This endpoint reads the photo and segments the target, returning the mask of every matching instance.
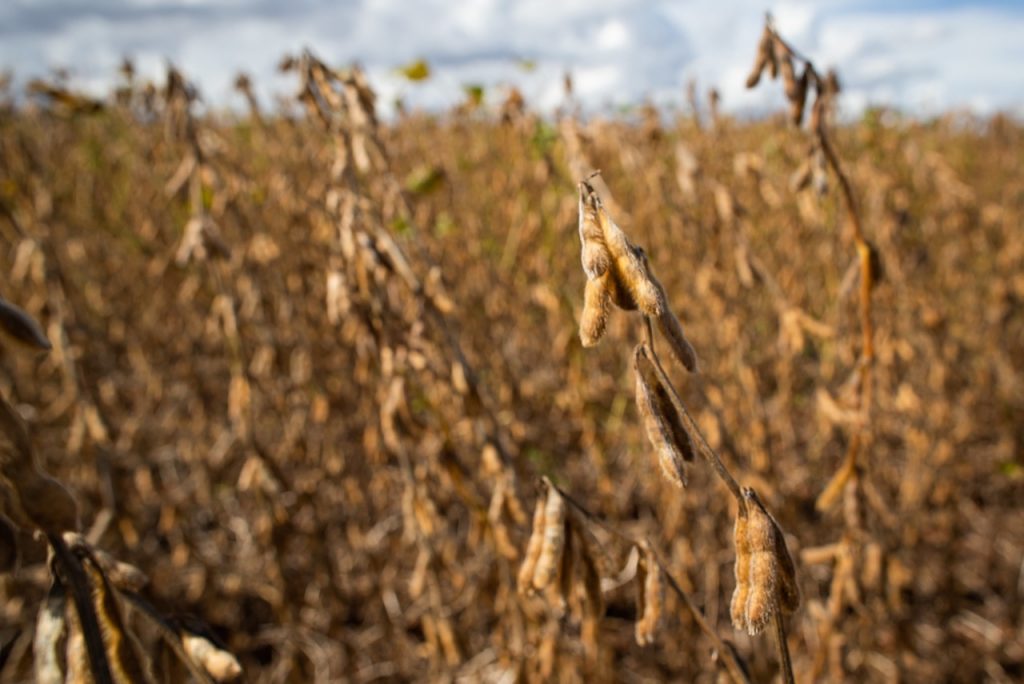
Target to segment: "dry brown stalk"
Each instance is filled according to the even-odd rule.
[[[826,113],[839,89],[838,79],[833,71],[823,77],[811,61],[792,48],[776,31],[769,16],[766,21],[765,34],[774,43],[774,51],[784,56],[787,61],[798,60],[803,61],[802,88],[796,81],[785,90],[791,105],[802,113],[805,99],[811,86],[817,93],[813,104],[810,128],[816,142],[816,151],[835,175],[839,184],[860,267],[859,313],[861,332],[861,350],[857,368],[858,376],[857,410],[866,416],[870,416],[872,400],[872,372],[874,357],[874,327],[872,317],[872,293],[879,269],[877,252],[865,237],[852,186],[836,153],[827,128]],[[844,465],[819,499],[819,508],[823,508],[837,500],[833,490],[841,488],[855,472],[866,438],[870,431],[870,425],[866,424],[852,435]],[[801,117],[794,116],[794,123],[799,125]]]
[[[608,271],[617,285],[628,292],[642,314],[646,342],[636,347],[634,354],[637,406],[649,438],[658,455],[662,471],[668,479],[678,485],[685,484],[684,461],[692,460],[694,449],[699,450],[735,498],[739,508],[736,531],[737,561],[737,585],[731,609],[735,625],[757,635],[772,620],[776,629],[780,668],[787,681],[792,681],[793,675],[783,623],[783,611],[790,612],[800,604],[793,561],[789,555],[782,532],[751,489],[742,490],[717,454],[708,444],[687,411],[662,366],[655,350],[652,318],[656,320],[676,358],[689,370],[696,370],[696,356],[669,307],[664,289],[651,272],[644,252],[632,244],[608,216],[592,186],[585,180],[579,183],[580,232],[584,266],[601,264],[597,226],[612,258]],[[640,574],[644,580],[638,588],[638,612],[642,615],[636,626],[636,641],[644,645],[652,640],[660,611],[658,566],[648,563],[652,555],[647,553]],[[641,301],[641,283],[657,293],[658,309],[646,308]],[[623,255],[636,257],[636,261],[619,258]],[[770,65],[775,69],[774,51]],[[588,270],[588,284],[593,280]]]

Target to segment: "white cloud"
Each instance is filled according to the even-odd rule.
[[[562,73],[573,72],[579,96],[589,108],[638,102],[649,96],[659,103],[681,102],[687,81],[696,78],[701,88],[718,87],[725,108],[743,112],[781,105],[781,88],[762,87],[750,92],[742,87],[762,24],[763,1],[673,2],[666,0],[350,0],[346,2],[244,0],[7,0],[0,8],[0,64],[23,78],[44,74],[53,66],[70,67],[78,84],[100,93],[115,78],[115,66],[123,55],[132,55],[144,76],[161,78],[165,56],[176,63],[198,84],[207,102],[231,102],[230,85],[239,69],[252,73],[263,97],[292,87],[273,72],[280,55],[308,46],[335,64],[359,61],[367,67],[385,103],[400,95],[413,106],[440,107],[460,100],[464,83],[515,84],[537,105],[549,109],[560,103]],[[925,115],[947,108],[971,107],[984,114],[998,108],[1024,112],[1024,76],[1017,65],[1024,63],[1024,11],[991,4],[926,9],[927,3],[916,3],[911,11],[882,3],[866,4],[843,0],[779,0],[772,8],[780,31],[821,66],[838,66],[845,88],[843,107],[851,113],[868,104],[887,104]],[[435,76],[425,84],[406,84],[393,72],[396,66],[421,56],[431,62]],[[519,63],[530,59],[537,67],[527,72]]]

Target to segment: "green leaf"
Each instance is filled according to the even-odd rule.
[[[446,174],[443,168],[439,166],[421,165],[409,173],[405,180],[405,187],[407,191],[419,195],[427,195],[439,189],[444,185],[446,178]]]
[[[427,80],[431,74],[431,70],[429,64],[423,59],[418,59],[399,68],[398,72],[408,80],[413,82],[417,82]]]

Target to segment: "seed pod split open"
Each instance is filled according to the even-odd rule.
[[[636,403],[648,438],[656,452],[661,470],[668,480],[680,487],[684,487],[687,483],[686,462],[694,459],[695,451],[693,442],[655,368],[646,344],[639,344],[634,351],[634,367],[636,379]]]

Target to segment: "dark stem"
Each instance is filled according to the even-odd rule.
[[[779,659],[779,665],[785,684],[795,684],[795,680],[788,646],[788,642],[784,624],[784,617],[782,614],[778,596],[773,596],[773,611],[772,620],[774,628]]]
[[[88,579],[80,563],[59,534],[47,533],[48,540],[55,553],[55,559],[68,585],[79,620],[89,657],[90,669],[96,684],[114,684],[98,620],[92,604],[92,593]]]

